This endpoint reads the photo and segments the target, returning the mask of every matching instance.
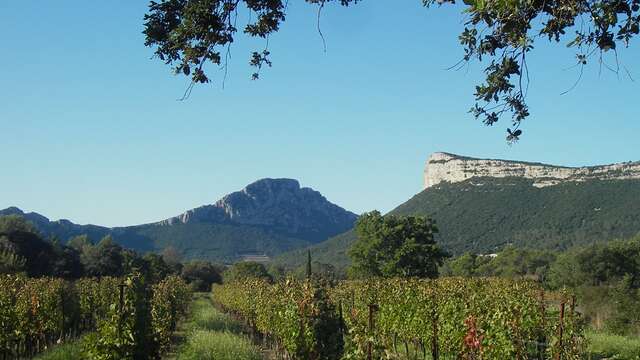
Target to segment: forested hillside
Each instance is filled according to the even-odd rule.
[[[532,186],[532,181],[520,178],[475,178],[454,184],[444,183],[424,190],[389,213],[399,215],[428,215],[435,219],[439,229],[437,240],[454,256],[468,251],[483,254],[494,253],[508,245],[523,247],[563,250],[573,246],[619,238],[628,238],[640,232],[640,180],[593,180],[582,182],[571,182],[540,188]],[[312,247],[312,256],[316,261],[330,263],[342,268],[348,264],[347,250],[355,239],[355,233],[350,231]],[[288,266],[299,266],[304,259],[302,251],[283,254],[277,261]]]

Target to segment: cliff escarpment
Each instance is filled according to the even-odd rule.
[[[580,182],[590,180],[617,180],[640,179],[640,162],[630,162],[607,165],[583,167],[565,167],[536,163],[491,159],[478,159],[441,152],[437,152],[430,155],[426,163],[424,171],[424,189],[429,188],[443,182],[454,183],[461,182],[476,177],[487,177],[494,178],[517,177],[533,180],[533,186],[540,187],[555,185],[565,182]]]

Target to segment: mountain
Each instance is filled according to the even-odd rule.
[[[0,211],[0,216],[16,215],[24,218],[35,226],[41,234],[47,237],[54,237],[65,241],[74,236],[85,234],[94,239],[99,239],[107,235],[111,232],[111,228],[94,225],[81,225],[75,224],[68,220],[64,219],[53,221],[42,215],[34,212],[25,213],[20,209],[16,207],[10,207]]]
[[[199,207],[174,217],[155,223],[124,227],[109,228],[92,225],[77,225],[66,220],[52,221],[36,213],[25,213],[15,207],[1,210],[0,215],[18,214],[31,221],[43,235],[57,237],[66,241],[70,237],[86,233],[95,241],[106,235],[111,235],[119,244],[141,251],[156,251],[171,246],[182,252],[185,257],[222,261],[233,261],[248,253],[258,253],[273,256],[284,251],[315,244],[351,228],[358,216],[330,202],[318,192],[309,188],[300,187],[298,181],[291,179],[261,179],[240,190],[225,196],[213,204]]]
[[[430,156],[425,171],[425,189],[389,213],[396,215],[419,215],[430,216],[436,220],[440,231],[436,240],[453,255],[468,251],[476,253],[493,253],[510,244],[523,247],[558,249],[616,238],[632,237],[640,232],[640,162],[581,168],[570,168],[516,161],[475,159],[446,153],[437,153]],[[351,230],[312,247],[312,255],[315,260],[345,267],[349,262],[346,252],[356,238],[355,232]],[[306,249],[281,255],[277,261],[288,266],[299,266],[299,259]]]
[[[294,237],[304,239],[313,243],[320,242],[335,234],[351,227],[358,216],[330,202],[318,192],[309,188],[301,188],[297,180],[289,179],[263,179],[249,185],[242,190],[225,196],[214,204],[200,207],[186,212],[181,215],[160,222],[159,225],[168,225],[212,222],[264,227]]]

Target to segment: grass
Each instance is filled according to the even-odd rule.
[[[186,333],[184,343],[179,347],[175,356],[175,360],[257,360],[262,359],[260,349],[255,346],[248,337],[241,333],[241,325],[229,316],[217,310],[212,304],[207,294],[196,294],[192,306],[192,312],[187,322],[183,325]]]
[[[640,338],[636,337],[628,337],[592,331],[587,331],[586,336],[589,343],[589,358],[594,360],[599,359],[633,360],[640,360]]]
[[[177,359],[182,360],[203,360],[207,359],[224,360],[258,360],[262,358],[259,350],[253,345],[249,339],[227,331],[193,330],[188,336],[187,341],[183,348],[178,353]]]
[[[226,314],[219,311],[212,305],[210,300],[202,294],[197,294],[192,305],[192,313],[187,326],[196,329],[220,332],[229,332],[239,334],[242,332],[241,324]]]
[[[83,359],[84,355],[82,349],[82,341],[78,340],[77,340],[57,345],[35,357],[34,360],[76,360]]]

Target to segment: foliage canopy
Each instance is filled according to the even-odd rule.
[[[250,261],[243,261],[235,264],[224,273],[223,276],[224,282],[231,282],[244,280],[249,279],[260,279],[268,282],[272,282],[273,280],[272,276],[270,275],[265,266],[261,263]]]
[[[640,0],[518,0],[514,1],[496,0],[463,0],[466,20],[464,29],[458,38],[465,52],[460,64],[468,61],[490,59],[485,69],[486,78],[484,83],[476,86],[475,93],[476,103],[469,111],[487,125],[492,125],[503,115],[510,114],[514,130],[508,129],[507,141],[516,141],[523,132],[519,128],[522,121],[530,115],[525,99],[529,80],[526,56],[534,49],[534,42],[540,38],[555,42],[566,41],[568,46],[576,49],[576,65],[582,69],[595,55],[599,55],[602,66],[602,54],[609,51],[615,52],[619,44],[628,45],[631,39],[639,33],[640,21]],[[145,45],[155,49],[155,55],[162,61],[172,66],[175,72],[191,78],[191,84],[185,93],[185,98],[196,83],[206,83],[211,80],[203,68],[207,61],[225,68],[230,56],[230,46],[237,39],[238,25],[238,10],[245,8],[253,15],[241,31],[248,36],[266,39],[279,30],[286,17],[287,0],[162,0],[150,2],[148,12],[145,16]],[[251,76],[258,80],[260,69],[272,66],[267,40],[265,48],[251,53],[250,64],[257,69]],[[304,0],[318,7],[318,20],[322,9],[327,4],[336,2],[345,7],[360,0]],[[456,0],[421,0],[424,6],[454,4]]]
[[[435,243],[434,235],[438,230],[430,218],[412,216],[406,217],[389,216],[383,217],[378,211],[362,214],[356,225],[358,239],[354,244],[349,253],[353,261],[351,272],[356,277],[368,277],[373,276],[392,277],[396,276],[409,277],[434,278],[438,276],[438,266],[442,265],[444,259],[448,255]]]

